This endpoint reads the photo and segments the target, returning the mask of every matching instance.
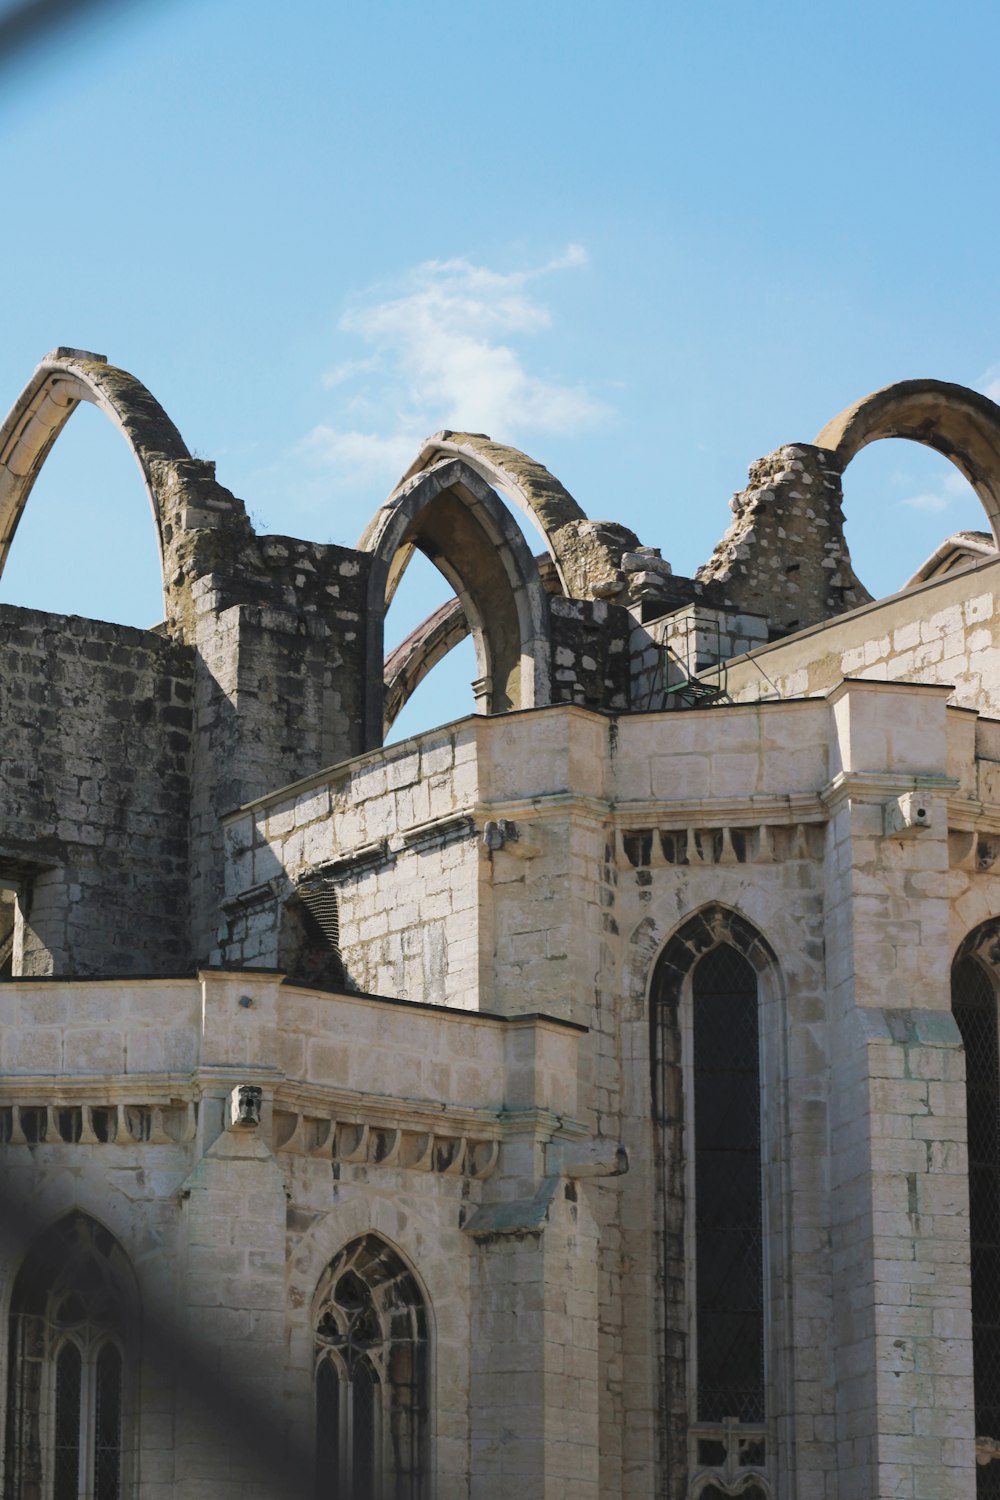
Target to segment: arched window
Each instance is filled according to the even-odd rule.
[[[762,1212],[760,1156],[760,1088],[757,977],[745,958],[729,944],[721,944],[698,961],[692,975],[693,1087],[697,1409],[697,1421],[762,1423],[765,1419]]]
[[[664,1492],[673,1500],[731,1495],[767,1500],[770,1467],[767,1399],[761,1051],[759,975],[774,968],[774,956],[756,932],[736,914],[718,906],[691,918],[667,945],[655,968],[652,991],[654,1098],[660,1178],[660,1227],[663,1270],[663,1444]]]
[[[990,923],[988,932],[978,928],[962,946],[952,968],[952,1006],[965,1048],[969,1169],[971,1282],[975,1419],[975,1431],[981,1456],[988,1460],[1000,1441],[1000,1055],[998,1051],[997,986],[984,955],[994,958],[998,923]],[[1000,1457],[992,1460],[977,1464],[977,1500],[1000,1498]]]
[[[367,1235],[344,1248],[323,1274],[316,1298],[316,1500],[422,1500],[426,1493],[427,1447],[427,1317],[420,1289],[399,1255],[376,1235]]]
[[[32,1246],[17,1277],[11,1302],[4,1500],[121,1500],[125,1469],[125,1369],[136,1326],[132,1278],[125,1255],[111,1235],[88,1216],[76,1213],[56,1224]]]

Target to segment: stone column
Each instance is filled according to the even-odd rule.
[[[832,692],[832,780],[825,794],[831,813],[826,860],[826,936],[831,1055],[831,1219],[834,1296],[839,1500],[905,1497],[909,1500],[966,1500],[974,1491],[972,1356],[969,1328],[968,1212],[963,1055],[950,1004],[947,868],[946,701],[950,688],[854,680]]]
[[[175,1337],[166,1331],[176,1369],[178,1396],[174,1483],[187,1500],[277,1500],[309,1492],[308,1458],[287,1450],[285,1400],[285,1238],[286,1198],[282,1176],[273,1155],[256,1131],[260,1089],[234,1090],[228,1125],[207,1150],[182,1189],[182,1265],[180,1317]]]
[[[468,1229],[478,1243],[473,1285],[471,1409],[471,1500],[597,1500],[599,1480],[598,1415],[598,1278],[597,1231],[582,1188],[578,1183],[555,1176],[544,1180],[535,1199],[497,1206],[495,1214],[481,1209]]]

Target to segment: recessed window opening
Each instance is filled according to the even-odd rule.
[[[396,1252],[376,1235],[368,1235],[347,1246],[326,1269],[318,1290],[315,1311],[316,1500],[426,1500],[427,1469],[427,1372],[428,1348],[426,1308],[415,1280]]]
[[[1000,1441],[1000,1192],[1000,1062],[998,1058],[997,990],[994,979],[977,957],[970,953],[958,959],[952,969],[952,1006],[965,1049],[969,1172],[971,1281],[975,1419],[976,1438],[989,1445]],[[996,1500],[1000,1495],[1000,1461],[977,1464],[977,1500]]]
[[[693,1113],[693,1182],[696,1296],[695,1357],[697,1376],[696,1414],[698,1423],[764,1423],[765,1417],[763,1248],[761,1174],[760,1095],[757,979],[746,958],[724,943],[700,959],[692,975]]]
[[[302,884],[283,907],[279,940],[279,966],[290,981],[318,988],[343,988],[344,971],[340,948],[339,911],[336,890],[329,880],[313,880]]]
[[[21,966],[23,935],[23,921],[16,887],[0,885],[0,979],[8,979],[21,975]]]
[[[766,1158],[762,1029],[777,979],[777,962],[761,936],[736,912],[714,904],[691,916],[666,944],[657,962],[650,988],[658,1191],[658,1231],[661,1268],[661,1340],[660,1449],[669,1500],[706,1495],[745,1495],[768,1500],[773,1459],[769,1421],[768,1301],[766,1296],[764,1166]]]
[[[111,1235],[87,1216],[77,1212],[53,1227],[30,1250],[15,1282],[9,1324],[9,1365],[6,1426],[5,1500],[122,1500],[126,1478],[126,1365],[136,1323],[129,1293],[130,1274],[123,1253]]]

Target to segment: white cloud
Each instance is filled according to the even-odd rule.
[[[501,441],[518,441],[522,433],[570,433],[604,418],[608,410],[581,385],[565,383],[527,368],[521,344],[545,334],[552,326],[551,310],[532,285],[547,276],[586,266],[585,248],[571,243],[562,254],[535,268],[503,273],[460,258],[425,262],[405,275],[397,289],[375,288],[359,297],[340,320],[340,331],[359,340],[366,350],[360,358],[343,360],[324,377],[324,384],[339,391],[337,409],[309,434],[304,447],[320,461],[337,469],[344,480],[397,477],[411,462],[423,437],[440,428],[486,432]],[[374,413],[387,415],[380,423]]]
[[[961,472],[954,468],[939,479],[934,489],[921,491],[900,499],[898,503],[909,508],[927,513],[941,513],[961,501],[970,497],[971,491],[969,483]],[[903,482],[907,482],[904,475]]]
[[[922,492],[899,500],[899,504],[915,510],[933,513],[940,513],[947,509],[952,503],[952,496],[938,492]]]
[[[980,380],[979,387],[982,393],[1000,405],[1000,364],[994,364],[985,371]]]

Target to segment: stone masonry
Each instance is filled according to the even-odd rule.
[[[1000,411],[978,395],[927,380],[887,389],[756,464],[712,559],[690,580],[617,522],[593,522],[541,464],[480,434],[442,432],[429,439],[354,548],[262,535],[136,379],[89,352],[61,348],[43,360],[0,431],[0,566],[41,463],[79,400],[99,405],[136,453],[152,504],[164,576],[165,622],[149,632],[0,605],[0,1375],[5,1500],[258,1500],[315,1493],[368,1500],[968,1500],[1000,1494],[1000,1365],[989,1315],[1000,1241],[988,1218],[1000,1168],[1000,636],[1000,559],[991,543],[939,548],[934,566],[889,600],[873,601],[852,572],[839,476],[863,443],[894,435],[931,443],[971,477],[994,529],[1000,512]],[[476,647],[475,714],[386,748],[382,735],[425,674],[467,633]],[[443,569],[457,596],[387,655],[384,611],[415,548]],[[534,518],[547,550],[532,558],[510,507]]]

